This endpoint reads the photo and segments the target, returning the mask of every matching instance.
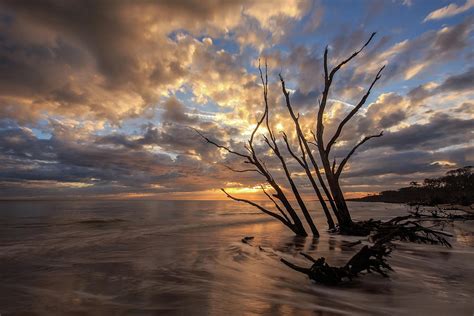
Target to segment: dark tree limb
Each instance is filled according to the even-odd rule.
[[[310,130],[310,132],[313,138],[314,142],[311,142],[311,144],[312,144],[316,147],[318,147],[317,140],[316,136],[312,130]]]
[[[418,243],[435,244],[451,247],[451,245],[445,237],[452,237],[452,235],[441,231],[436,230],[420,225],[418,221],[411,221],[413,220],[406,221],[406,217],[392,219],[390,222],[382,223],[376,228],[376,233],[370,237],[377,243],[386,243],[394,240],[398,240]]]
[[[324,56],[325,62],[324,71],[325,69],[325,76],[328,80],[332,80],[335,74],[339,69],[350,61],[354,58],[360,53],[361,53],[364,48],[369,45],[369,44],[372,40],[376,34],[376,32],[373,32],[370,37],[367,41],[358,51],[354,52],[351,56],[344,60],[335,67],[332,70],[329,75],[327,75],[328,71],[327,67],[328,63],[327,64],[328,47],[326,47]]]
[[[314,263],[315,263],[317,262],[318,261],[309,255],[305,253],[301,252],[300,254],[308,260]]]
[[[343,170],[343,169],[347,162],[357,149],[366,142],[371,139],[383,136],[383,131],[382,131],[378,134],[364,137],[361,141],[357,144],[353,148],[348,154],[341,162],[338,167],[336,172],[335,173],[336,177],[339,178]],[[333,173],[334,171],[335,165],[335,161],[334,159],[333,168]]]
[[[275,213],[265,209],[259,205],[251,201],[243,199],[239,199],[228,194],[223,190],[224,193],[230,198],[236,201],[244,202],[258,208],[263,212],[278,219],[299,236],[307,236],[306,231],[298,215],[292,206],[285,194],[272,175],[266,166],[264,162],[259,159],[254,148],[254,139],[257,131],[265,120],[268,128],[268,114],[269,112],[267,94],[268,96],[268,82],[267,67],[264,75],[259,62],[259,71],[263,86],[264,103],[265,107],[264,112],[257,122],[245,147],[249,154],[248,155],[234,151],[228,147],[217,143],[204,136],[200,131],[194,129],[199,135],[209,143],[217,147],[225,150],[229,153],[236,155],[244,159],[244,163],[253,165],[258,173],[263,175],[269,185],[274,189],[276,193],[274,197],[280,201],[286,210],[293,223],[285,218]],[[273,144],[273,146],[265,136],[271,149],[278,150],[273,132],[269,128],[269,134]],[[245,170],[236,170],[236,172],[246,172],[252,169],[247,169]]]
[[[259,170],[253,169],[235,169],[227,165],[223,164],[224,167],[232,171],[237,173],[252,172],[256,172],[262,175],[263,175]]]
[[[387,272],[392,271],[392,269],[385,259],[390,256],[391,249],[382,244],[376,244],[372,246],[366,245],[362,248],[342,267],[333,267],[326,263],[325,258],[323,257],[315,259],[308,255],[301,253],[304,257],[312,262],[312,266],[309,268],[301,267],[282,258],[279,260],[289,267],[294,270],[307,275],[313,281],[326,285],[337,285],[345,281],[350,280],[358,276],[361,272],[366,271],[369,273],[374,271],[385,277],[388,276]]]
[[[202,138],[209,143],[213,145],[218,148],[223,149],[228,152],[235,155],[240,156],[240,157],[249,159],[250,158],[249,155],[246,155],[235,151],[230,149],[229,147],[221,145],[211,140],[200,132],[200,131],[192,127],[189,128],[191,128]]]
[[[274,205],[277,209],[287,221],[287,222],[291,223],[291,221],[285,213],[272,196],[268,194],[262,184],[261,188],[264,193],[267,197],[269,199],[273,202]]]
[[[306,162],[304,157],[298,157],[292,149],[287,136],[285,132],[282,131],[282,137],[286,145],[288,151],[293,158],[299,163],[301,167],[305,169],[308,168],[307,162]]]
[[[309,226],[314,237],[319,237],[319,232],[316,227],[311,217],[303,200],[287,166],[286,162],[283,156],[280,151],[275,137],[269,122],[268,87],[268,81],[267,68],[266,68],[264,77],[262,70],[259,66],[260,77],[263,87],[264,92],[265,114],[265,121],[269,136],[269,138],[263,136],[266,143],[272,150],[274,154],[278,157],[282,166],[286,177],[290,185],[291,189],[304,216]]]
[[[286,265],[294,270],[305,274],[309,274],[310,273],[310,269],[308,268],[301,267],[294,264],[288,261],[283,258],[281,258],[280,261]]]
[[[274,137],[272,139],[273,146],[268,138],[264,137],[265,141],[267,144],[278,158],[283,168],[284,172],[299,206],[312,232],[314,237],[319,237],[319,232],[316,227],[302,198],[289,170],[285,160],[283,156],[280,151],[276,141]],[[267,126],[267,130],[271,131],[271,127]],[[271,132],[270,135],[274,135]]]
[[[328,228],[331,230],[335,229],[335,224],[331,215],[324,201],[324,198],[318,188],[315,180],[310,170],[304,154],[300,159],[293,151],[289,143],[287,135],[283,131],[283,138],[287,146],[288,150],[294,159],[298,162],[305,172],[321,204],[327,220]],[[300,148],[304,151],[304,147],[301,147],[302,144],[300,143]]]
[[[269,110],[268,101],[268,83],[267,66],[265,69],[265,74],[264,76],[259,62],[259,70],[261,81],[262,81],[265,111],[262,116],[258,121],[251,135],[248,145],[251,155],[249,162],[255,165],[255,166],[265,177],[268,182],[276,192],[275,197],[280,200],[291,218],[292,218],[295,229],[299,232],[296,234],[303,236],[307,236],[307,234],[300,219],[282,190],[266,167],[264,162],[261,162],[258,158],[253,146],[254,137],[256,132],[265,119],[267,127],[274,146],[271,146],[268,138],[264,137],[267,141],[266,141],[270,148],[278,150],[275,140],[268,123]]]
[[[296,265],[284,259],[280,259],[284,264],[298,272],[306,274],[309,278],[319,283],[327,285],[337,285],[347,280],[351,280],[363,271],[371,272],[373,271],[383,276],[388,276],[388,272],[392,270],[386,259],[390,256],[392,242],[397,240],[420,243],[431,244],[438,244],[448,247],[452,247],[446,238],[452,236],[451,234],[422,226],[419,222],[424,219],[416,219],[417,214],[411,214],[403,216],[399,216],[385,222],[371,220],[354,223],[354,229],[367,232],[375,231],[369,239],[375,243],[371,246],[366,245],[362,248],[342,267],[333,267],[327,264],[324,257],[316,259],[306,254],[300,253],[313,264],[308,268]],[[360,239],[358,242],[346,244],[350,247],[361,243]]]
[[[330,193],[328,189],[325,184],[320,172],[318,165],[315,158],[312,153],[309,147],[308,142],[300,126],[298,118],[295,114],[292,107],[290,99],[290,95],[286,88],[285,82],[281,74],[279,76],[281,81],[282,91],[285,97],[285,103],[289,113],[295,125],[298,139],[300,145],[300,149],[302,153],[306,152],[312,164],[320,184],[328,199],[334,212],[337,214],[336,206],[333,201]],[[307,176],[310,181],[315,192],[319,200],[327,219],[328,225],[332,230],[335,227],[334,222],[320,191],[306,163],[306,167],[303,167]]]
[[[235,197],[231,195],[222,188],[220,189],[225,193],[227,197],[235,201],[240,202],[246,203],[255,207],[264,213],[279,220],[281,222],[286,226],[293,230],[295,228],[293,224],[283,217],[278,214],[275,213],[266,209],[258,204],[252,201],[245,199]]]
[[[319,103],[319,108],[317,118],[317,128],[318,139],[317,144],[323,148],[324,148],[323,139],[324,126],[323,123],[323,117],[331,84],[337,71],[338,71],[346,64],[362,52],[362,51],[372,40],[376,34],[375,31],[362,47],[347,58],[334,67],[331,71],[329,71],[328,60],[328,47],[326,46],[324,54],[324,58],[323,62],[324,72],[325,85],[323,93],[322,98]]]
[[[375,84],[381,77],[381,73],[385,67],[386,66],[384,66],[380,68],[380,69],[365,94],[359,102],[339,124],[337,129],[335,133],[331,139],[328,143],[325,150],[328,155],[331,149],[331,148],[335,142],[336,142],[340,135],[344,126],[359,110],[365,103],[372,89]]]
[[[468,210],[458,209],[455,208],[451,210],[456,212],[449,212],[445,209],[440,208],[433,210],[424,210],[419,208],[419,205],[415,211],[409,211],[410,215],[408,217],[412,218],[421,219],[429,221],[437,220],[444,221],[452,221],[459,220],[463,221],[474,220],[474,212]],[[458,213],[461,212],[462,214]]]
[[[324,145],[324,125],[323,118],[330,90],[335,74],[347,63],[357,56],[372,40],[376,33],[372,33],[370,37],[362,47],[340,63],[335,66],[332,70],[329,70],[328,61],[328,47],[324,53],[324,89],[320,100],[316,123],[316,142],[322,164],[328,185],[337,210],[336,214],[340,227],[344,226],[349,227],[353,222],[346,203],[341,187],[329,160],[329,154],[331,147],[336,141],[342,131],[344,126],[355,114],[365,102],[368,97],[373,86],[380,78],[380,74],[383,68],[377,73],[376,77],[370,86],[367,92],[361,100],[355,107],[340,123],[335,134],[330,140],[327,146]]]

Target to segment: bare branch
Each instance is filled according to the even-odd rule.
[[[286,144],[288,150],[291,155],[303,168],[307,168],[308,167],[306,161],[305,161],[301,159],[295,154],[291,148],[290,144],[289,143],[288,138],[285,132],[282,131],[283,138]]]
[[[309,142],[312,144],[317,147],[318,147],[316,136],[312,130],[309,132],[311,133],[314,140],[314,144],[313,142]]]
[[[326,83],[329,79],[328,66],[328,46],[326,46],[324,54],[324,75],[325,81]]]
[[[278,204],[266,191],[263,186],[262,184],[261,187],[261,188],[264,193],[268,198],[269,199],[273,202],[275,206],[278,210],[289,223],[291,223],[290,219],[288,217]]]
[[[328,143],[326,149],[325,148],[326,154],[329,154],[330,150],[332,146],[340,135],[344,126],[359,110],[365,103],[372,89],[375,84],[381,77],[381,73],[385,67],[386,66],[382,66],[375,77],[366,93],[359,102],[350,112],[341,122],[338,127],[334,135]]]
[[[319,233],[310,215],[304,202],[294,181],[289,170],[285,160],[279,150],[275,140],[273,142],[274,147],[271,147],[267,138],[265,140],[273,150],[275,154],[279,159],[283,168],[284,172],[292,190],[293,194],[296,198],[297,202],[300,207],[303,214],[310,227],[314,237],[319,237]]]
[[[302,141],[301,137],[298,136],[297,138],[298,138],[299,147],[301,151],[302,156],[301,157],[301,158],[305,164],[307,166],[308,166],[306,158],[306,153],[304,147],[303,141]]]
[[[319,182],[330,202],[333,210],[336,210],[330,193],[325,184],[320,172],[316,161],[313,155],[299,123],[299,117],[295,116],[290,100],[289,93],[286,88],[284,79],[281,74],[279,76],[281,81],[282,91],[285,97],[286,106],[290,115],[294,122],[299,141],[300,147],[302,153],[306,152],[310,160],[318,178]],[[335,227],[328,209],[320,191],[308,167],[308,164],[306,163],[304,153],[302,158],[305,164],[306,165],[301,165],[305,171],[307,176],[310,181],[323,209],[328,220],[328,224],[331,228]],[[309,214],[306,214],[303,209],[304,214],[307,219],[309,225],[311,226],[313,222]]]
[[[241,157],[249,159],[250,157],[250,156],[234,151],[227,147],[219,144],[211,140],[207,137],[202,134],[201,132],[194,128],[190,127],[191,128],[201,137],[209,143],[219,148],[226,150],[228,152]]]
[[[305,253],[301,252],[300,253],[301,255],[308,260],[314,263],[318,262],[315,260],[317,259],[315,259],[311,256]]]
[[[251,154],[251,151],[247,144],[244,144],[244,148]]]
[[[339,178],[345,165],[350,158],[357,149],[359,147],[369,140],[373,138],[375,138],[383,136],[383,131],[382,131],[378,134],[364,137],[348,154],[342,161],[338,167],[338,168],[335,174],[336,177]],[[334,169],[334,164],[333,166],[333,171]]]
[[[277,193],[275,197],[279,199],[293,220],[292,228],[298,235],[307,236],[307,234],[298,215],[293,208],[291,204],[280,187],[276,182],[271,174],[266,167],[264,162],[259,160],[253,146],[253,139],[258,128],[266,119],[266,124],[270,137],[270,141],[264,134],[264,140],[278,157],[286,169],[283,158],[280,153],[276,140],[270,127],[269,120],[268,91],[268,74],[267,70],[268,68],[266,62],[265,76],[264,76],[259,62],[259,66],[260,78],[262,82],[265,109],[264,113],[258,122],[254,130],[248,143],[251,154],[250,162],[255,165],[258,170],[264,175],[267,181]],[[284,173],[288,173],[287,169]]]
[[[252,172],[256,172],[262,175],[263,175],[259,170],[253,169],[235,169],[227,165],[223,164],[224,167],[232,171],[237,173]]]
[[[229,198],[236,201],[246,203],[253,206],[257,208],[264,213],[273,217],[279,220],[287,226],[293,229],[293,225],[289,222],[283,217],[278,214],[275,213],[266,209],[259,205],[258,204],[246,199],[243,199],[235,197],[226,192],[225,189],[221,188],[221,192],[222,190],[226,195]]]
[[[319,108],[317,118],[317,125],[316,127],[318,139],[317,144],[321,147],[321,151],[324,150],[323,136],[324,130],[323,117],[329,93],[330,87],[332,83],[334,76],[339,69],[344,65],[357,56],[372,40],[376,33],[374,32],[367,41],[358,51],[354,52],[351,56],[344,60],[335,67],[328,74],[328,47],[326,47],[324,54],[324,63],[325,81],[324,90],[322,94],[322,100],[319,101]]]
[[[288,261],[283,258],[281,258],[280,261],[286,265],[294,270],[305,274],[309,274],[311,270],[308,268],[301,267],[294,264]]]
[[[370,37],[367,41],[358,51],[354,52],[351,56],[344,60],[340,63],[334,68],[332,70],[330,74],[329,75],[329,80],[333,80],[332,79],[337,71],[343,66],[358,55],[372,40],[376,34],[376,32],[373,32]],[[325,55],[326,57],[325,58],[327,61],[327,49],[326,47]]]
[[[268,113],[268,106],[267,102],[265,102],[265,108],[264,112],[262,116],[258,121],[251,135],[249,142],[249,146],[252,150],[253,152],[253,142],[255,134],[265,118],[267,117]],[[267,85],[268,84],[264,83],[263,75],[260,63],[260,58],[258,67],[263,85],[264,91],[264,97],[265,101],[266,101],[267,93]]]

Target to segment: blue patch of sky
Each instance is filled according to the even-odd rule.
[[[42,119],[38,121],[33,125],[27,124],[19,124],[15,119],[9,118],[0,118],[0,130],[4,130],[19,129],[23,127],[29,128],[35,137],[39,139],[50,139],[52,136],[52,130],[47,120]]]
[[[304,27],[310,22],[311,12],[306,15],[296,24],[290,37],[284,44],[288,46],[304,45],[309,48],[318,48],[322,51],[324,47],[332,42],[334,38],[345,32],[352,32],[356,30],[365,30],[368,35],[372,32],[377,32],[379,38],[389,35],[391,45],[406,39],[412,39],[430,30],[438,30],[445,24],[456,24],[462,21],[469,13],[467,12],[445,19],[423,22],[426,16],[433,11],[449,4],[445,2],[431,1],[413,1],[411,6],[402,5],[403,1],[324,1],[322,6],[324,11],[321,24],[313,33],[304,32]],[[460,5],[465,3],[462,1],[454,1]],[[314,10],[322,10],[317,5]]]
[[[233,54],[237,54],[240,52],[240,48],[239,44],[232,40],[232,36],[228,36],[224,37],[216,38],[211,38],[213,42],[213,45],[217,47],[218,49],[222,49],[229,53]],[[199,39],[202,41],[207,36],[203,36]]]
[[[49,123],[48,120],[42,119],[35,123],[36,127],[31,128],[32,131],[35,136],[39,139],[51,139],[52,135],[53,132]]]
[[[16,120],[8,118],[0,118],[0,130],[5,130],[16,129],[20,128],[20,126]]]
[[[183,103],[187,109],[187,110],[192,112],[194,110],[215,113],[225,113],[229,111],[225,108],[221,107],[218,103],[209,98],[207,99],[205,103],[198,103],[194,101],[195,96],[190,86],[185,84],[180,90],[175,93],[175,95],[179,101]]]
[[[322,54],[325,46],[329,44],[343,32],[352,32],[359,29],[367,32],[367,36],[373,31],[378,32],[378,40],[385,36],[390,38],[385,48],[405,40],[410,40],[430,31],[436,32],[444,26],[454,25],[463,21],[470,14],[467,12],[445,19],[422,22],[429,13],[454,2],[422,1],[413,1],[411,6],[403,5],[403,1],[322,1],[322,6],[315,5],[312,10],[324,10],[321,25],[313,32],[304,32],[305,27],[310,21],[312,12],[308,12],[304,17],[293,26],[292,31],[285,41],[265,50],[267,52],[277,52],[288,55],[295,46],[303,45],[317,55],[316,49]],[[460,59],[433,66],[434,71],[423,72],[409,80],[398,79],[389,81],[375,87],[368,101],[373,102],[379,94],[386,92],[396,92],[404,94],[413,88],[429,81],[441,82],[449,74],[461,73],[465,67],[465,60]],[[222,49],[238,58],[238,62],[251,74],[259,75],[254,63],[261,55],[255,48],[249,45],[242,47],[235,41],[234,33],[231,32],[221,37],[211,37],[213,44],[218,50]],[[227,113],[234,110],[231,108],[225,108],[210,99],[204,104],[198,104],[193,100],[194,96],[191,87],[185,86],[174,95],[191,111],[195,110],[210,113]],[[131,135],[137,135],[143,133],[143,127],[149,124],[160,125],[162,110],[158,110],[152,119],[137,118],[124,121],[119,128],[107,126],[97,134],[106,134],[112,131],[118,131]],[[179,29],[167,35],[172,40],[176,42],[179,34],[191,35],[187,30]],[[296,77],[290,75],[286,79],[289,89],[297,87]],[[277,80],[277,74],[285,69],[270,69],[270,80]],[[200,41],[209,36],[203,35],[196,38]],[[37,130],[38,135],[44,136],[48,134]],[[460,6],[466,1],[453,1]]]

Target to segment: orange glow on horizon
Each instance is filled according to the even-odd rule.
[[[210,190],[187,192],[177,192],[155,193],[132,193],[110,196],[107,198],[130,199],[145,199],[168,200],[230,200],[220,189],[210,189]],[[224,188],[228,193],[237,197],[252,200],[267,200],[267,197],[263,193],[260,186],[256,186],[252,187],[236,187]],[[370,195],[378,194],[378,192],[346,192],[345,195],[346,199],[361,198]],[[302,194],[302,197],[306,200],[316,200],[316,196],[312,194]],[[265,188],[267,192],[271,192],[271,187],[266,183]],[[287,192],[290,200],[294,200],[294,198],[290,192]]]

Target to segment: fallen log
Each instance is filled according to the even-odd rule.
[[[396,240],[421,243],[442,245],[448,247],[452,247],[447,238],[453,236],[445,232],[436,230],[420,225],[421,219],[417,218],[412,214],[403,216],[399,216],[385,222],[371,219],[366,221],[354,222],[354,224],[339,232],[342,234],[348,234],[362,236],[369,236],[369,240],[375,243],[371,246],[365,245],[342,267],[334,267],[329,265],[323,257],[315,259],[308,255],[303,253],[300,254],[313,264],[309,267],[301,267],[282,258],[280,260],[286,265],[294,270],[307,275],[312,280],[318,283],[326,285],[337,285],[343,282],[351,280],[362,272],[366,271],[367,273],[374,272],[386,277],[392,269],[386,260],[390,256],[392,241]],[[360,243],[362,241],[357,241],[353,243],[346,243],[347,246],[351,247]]]
[[[326,261],[324,257],[316,259],[306,254],[302,253],[300,254],[313,263],[311,267],[307,268],[296,265],[282,258],[280,260],[286,265],[294,270],[307,275],[312,280],[318,283],[326,285],[337,285],[343,282],[351,280],[362,272],[366,271],[368,273],[373,271],[385,277],[388,276],[387,272],[392,271],[392,269],[385,259],[390,255],[391,249],[383,244],[376,244],[372,246],[366,245],[362,248],[342,267],[331,267]]]

